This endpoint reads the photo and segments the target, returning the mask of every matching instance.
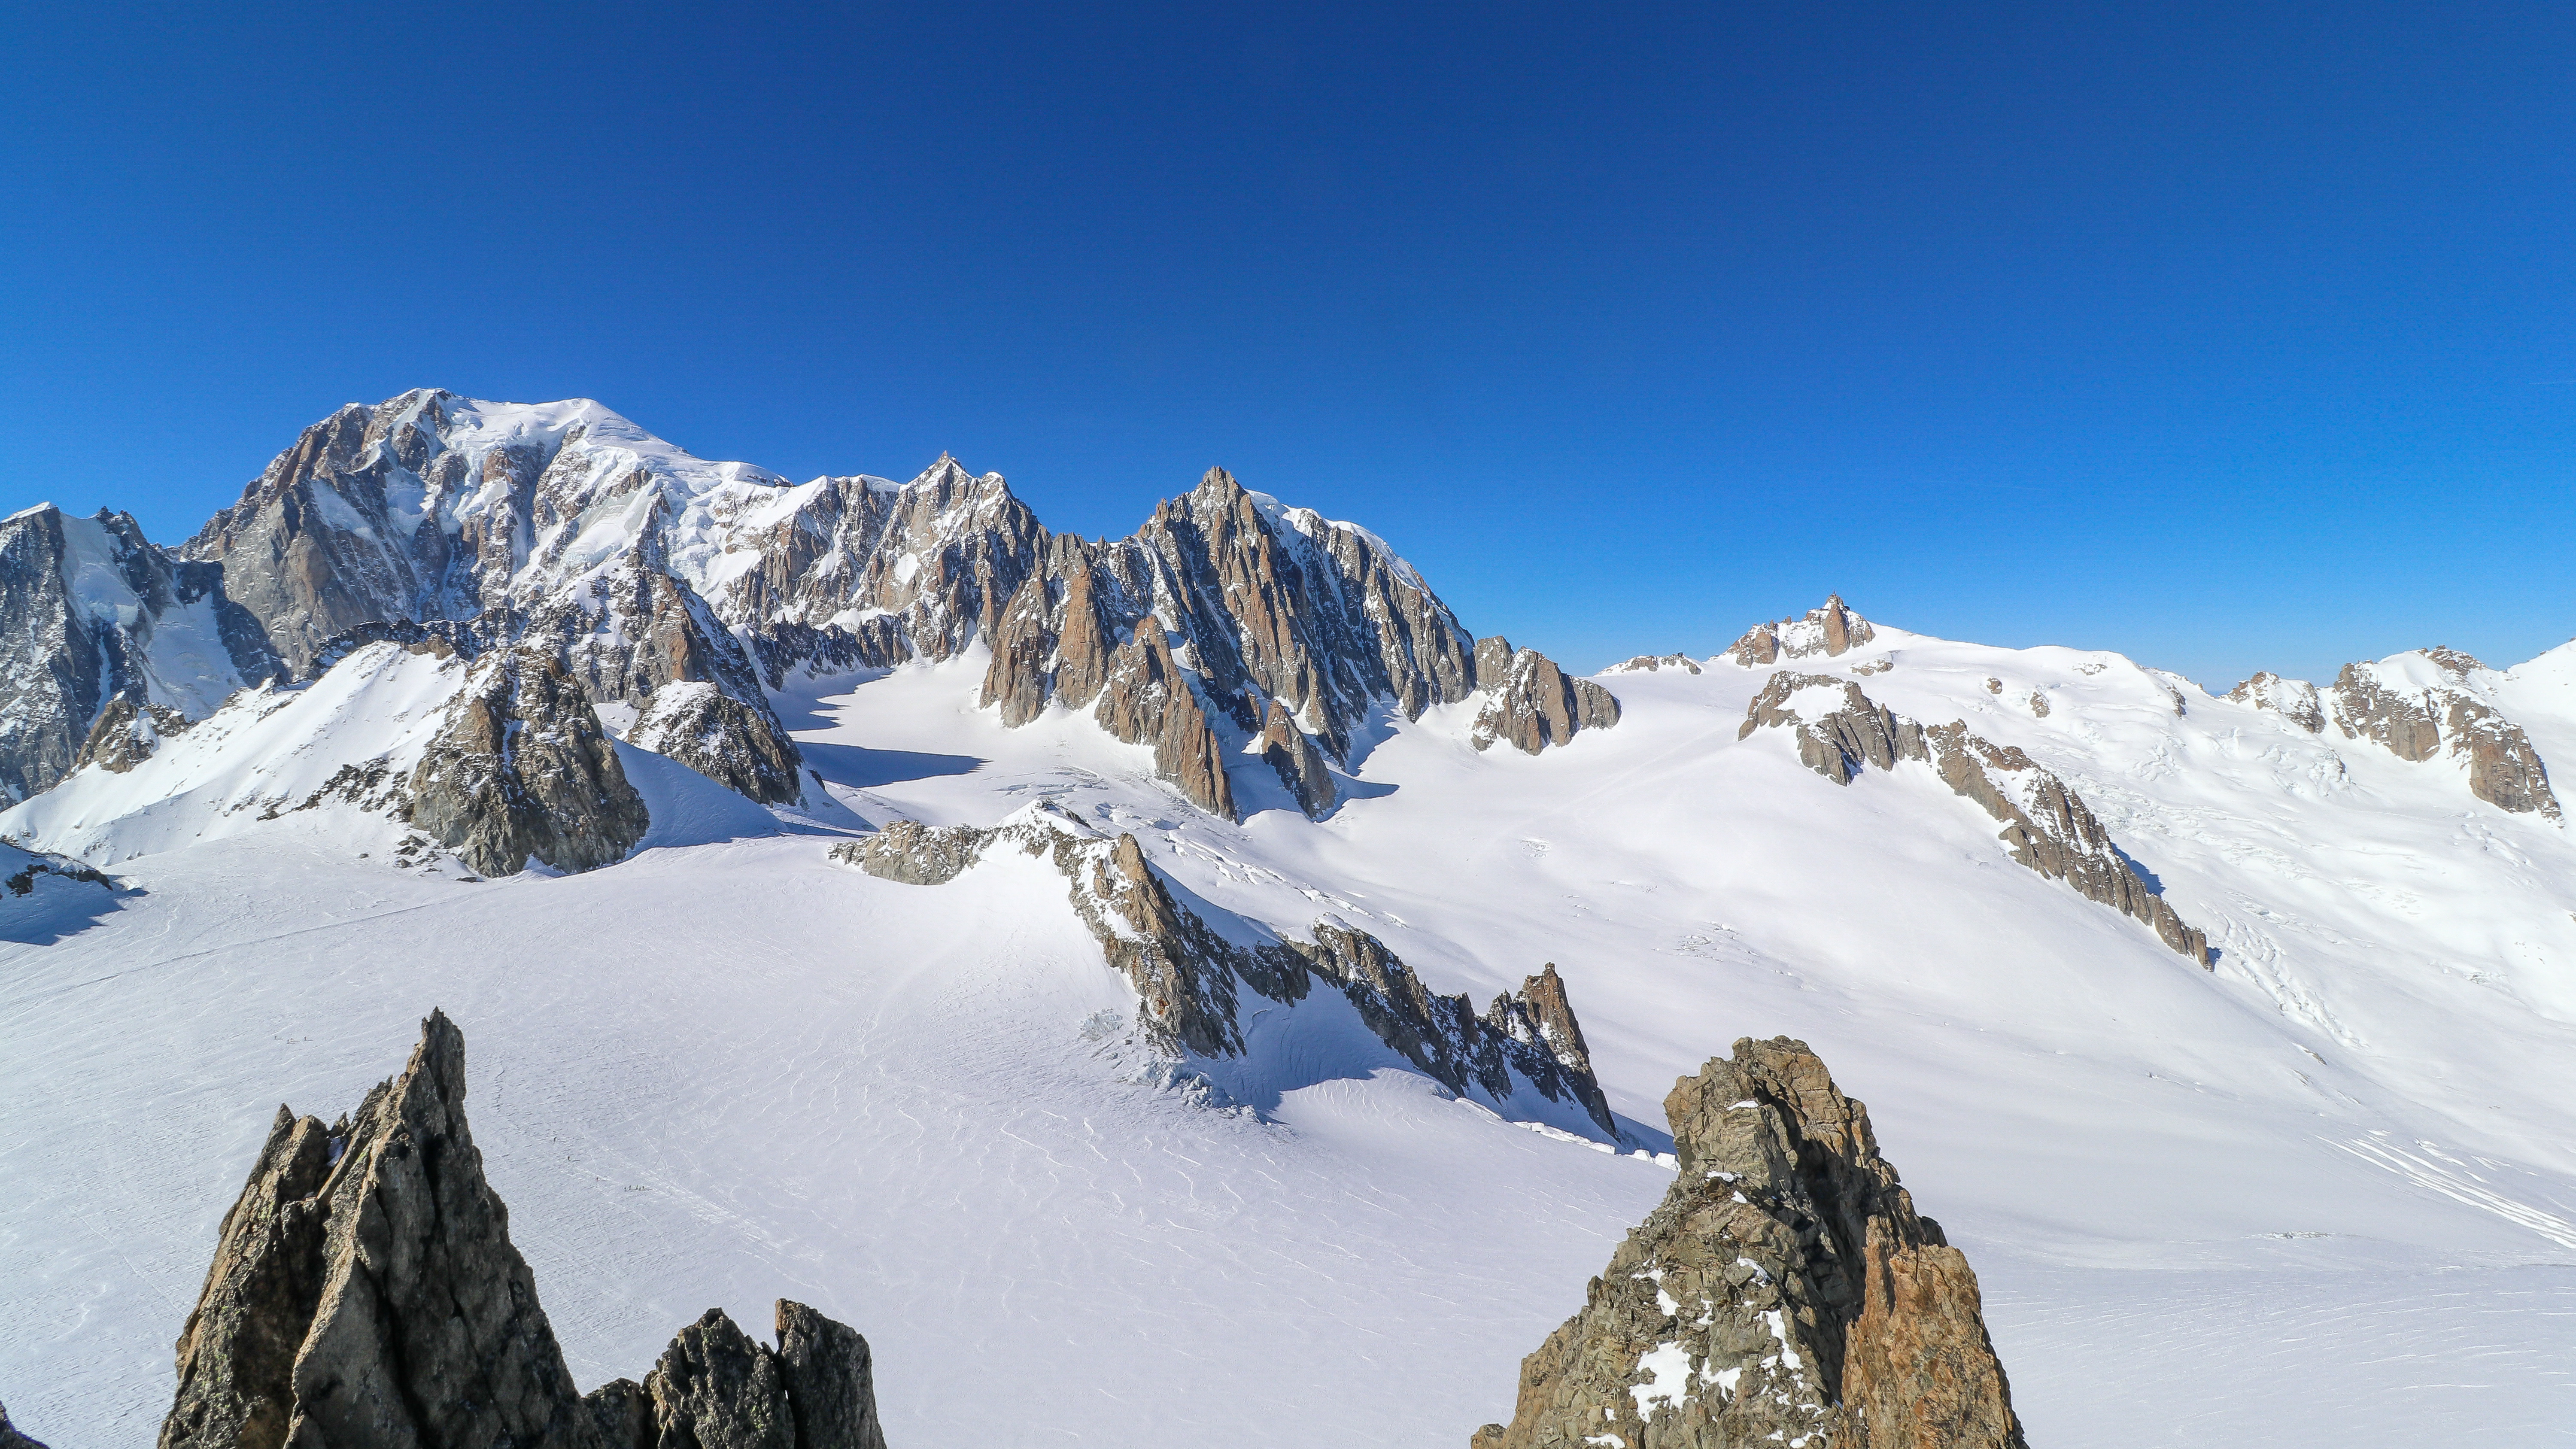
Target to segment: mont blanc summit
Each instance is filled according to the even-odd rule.
[[[1386,538],[1289,503],[1295,480],[1186,474],[1119,539],[1052,532],[1003,480],[943,456],[906,482],[703,461],[593,401],[506,405],[422,390],[318,421],[184,543],[39,504],[0,520],[0,1151],[3,1429],[56,1445],[265,1442],[257,1425],[361,1423],[324,1378],[407,1385],[391,1424],[523,1423],[544,1442],[668,1442],[669,1424],[734,1425],[760,1442],[1743,1445],[2404,1443],[2471,1425],[2508,1444],[2569,1422],[2565,1330],[2576,1292],[2576,858],[2559,793],[2576,752],[2576,644],[2504,667],[2438,646],[2350,664],[2328,680],[2197,681],[2100,649],[2001,649],[1910,632],[1863,590],[1723,620],[1601,670],[1473,631]],[[439,1408],[446,1361],[527,1379],[519,1399]],[[473,1339],[438,1345],[438,1293],[479,1295]],[[339,1125],[278,1112],[278,1099],[363,1104]],[[413,1066],[381,1088],[390,1044],[419,1036]]]

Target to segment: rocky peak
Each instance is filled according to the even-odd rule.
[[[1725,652],[1739,664],[1749,667],[1776,664],[1779,660],[1817,656],[1836,657],[1875,638],[1874,626],[1851,610],[1837,593],[1799,620],[1786,618],[1753,626]]]
[[[486,876],[516,873],[533,860],[557,870],[576,873],[621,861],[640,842],[650,823],[646,807],[626,776],[589,700],[554,656],[525,647],[495,652],[474,663],[408,783],[408,820]]]
[[[1922,1216],[1878,1149],[1865,1107],[1840,1093],[1823,1064],[1801,1041],[1747,1039],[1678,1084],[1665,1102],[1680,1169],[1664,1200],[1628,1237],[1590,1287],[1584,1307],[1523,1362],[1514,1419],[1478,1430],[1472,1449],[1525,1449],[1611,1442],[1678,1449],[1747,1449],[1784,1443],[1863,1449],[2022,1449],[2025,1440],[1983,1320],[1975,1274],[1932,1219]]]
[[[1494,635],[1477,641],[1474,656],[1477,688],[1487,696],[1471,731],[1471,742],[1480,752],[1499,740],[1533,756],[1550,744],[1563,744],[1584,728],[1609,728],[1617,723],[1621,713],[1615,695],[1590,680],[1568,676],[1551,660],[1534,649],[1513,649],[1506,639]]]
[[[178,1387],[159,1436],[160,1449],[280,1449],[287,1445],[405,1445],[423,1449],[642,1449],[649,1445],[775,1445],[779,1449],[882,1449],[865,1340],[800,1304],[778,1304],[780,1346],[733,1353],[741,1334],[715,1312],[684,1332],[643,1386],[621,1379],[585,1398],[575,1391],[527,1265],[508,1237],[508,1212],[488,1183],[466,1118],[464,1037],[442,1013],[432,1012],[402,1073],[372,1089],[354,1112],[329,1125],[281,1106],[240,1198],[224,1219],[203,1291],[178,1340]],[[649,1433],[609,1432],[641,1423]]]

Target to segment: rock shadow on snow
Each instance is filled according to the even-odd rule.
[[[846,744],[800,741],[807,765],[829,783],[855,789],[871,789],[923,779],[969,774],[989,763],[986,759],[971,755],[870,748]]]

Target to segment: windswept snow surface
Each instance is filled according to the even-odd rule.
[[[2104,654],[1957,645],[1882,627],[1870,646],[1801,669],[1850,676],[1890,708],[2020,746],[2082,794],[2126,853],[2221,953],[2204,972],[2138,924],[2010,861],[1984,814],[1913,763],[1837,786],[1801,767],[1785,730],[1735,733],[1768,669],[1618,674],[1623,722],[1536,757],[1469,746],[1475,701],[1385,722],[1336,813],[1311,823],[1247,768],[1242,826],[1199,815],[1153,778],[1150,755],[1059,709],[1018,731],[975,709],[981,650],[780,703],[835,797],[863,818],[990,824],[1040,798],[1139,841],[1192,894],[1290,934],[1328,915],[1385,938],[1434,989],[1487,996],[1556,961],[1615,1111],[1652,1139],[1670,1083],[1744,1034],[1804,1036],[1872,1110],[1884,1149],[1981,1273],[1994,1335],[2037,1445],[2409,1445],[2472,1430],[2481,1444],[2563,1444],[2576,1414],[2576,857],[2561,826],[2482,805],[2448,757],[2413,764]],[[1227,1082],[1237,1106],[1154,1084],[1122,1039],[1134,1002],[1067,908],[1060,875],[1007,851],[939,888],[887,883],[832,864],[813,835],[666,844],[589,876],[465,884],[358,859],[322,809],[238,834],[38,811],[49,795],[0,817],[0,829],[107,864],[144,892],[53,945],[0,945],[0,1284],[0,1392],[27,1429],[62,1446],[146,1443],[169,1396],[170,1346],[276,1101],[334,1116],[395,1067],[433,1004],[467,1030],[476,1135],[580,1382],[640,1372],[677,1327],[711,1304],[759,1322],[771,1297],[798,1296],[869,1334],[893,1443],[1451,1445],[1510,1411],[1517,1370],[1670,1180],[1656,1162],[1507,1122],[1414,1076],[1322,1050],[1260,1060]],[[2576,761],[2576,665],[2547,655],[2494,686],[2545,755]],[[400,667],[364,688],[393,719]]]

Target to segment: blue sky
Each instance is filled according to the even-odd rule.
[[[782,470],[911,475],[943,449],[1005,475],[1053,528],[1121,534],[1214,462],[1266,491],[1374,526],[1423,567],[1466,621],[1591,668],[1637,651],[1718,649],[1747,624],[1840,591],[1875,618],[1957,638],[2115,648],[2221,687],[2261,666],[2322,677],[2342,661],[2441,641],[2507,663],[2576,635],[2570,457],[2576,438],[2576,14],[2558,6],[2038,5],[664,8],[20,6],[0,16],[0,505],[122,506],[174,542],[333,406],[426,385],[514,400],[593,395],[694,452]]]

